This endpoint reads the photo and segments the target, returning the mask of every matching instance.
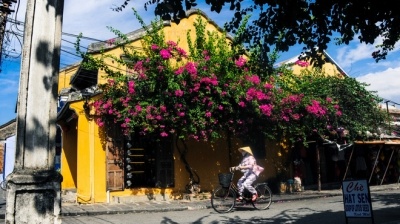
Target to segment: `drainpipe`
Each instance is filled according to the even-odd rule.
[[[91,202],[94,203],[94,159],[95,161],[94,154],[94,125],[92,119],[89,118],[88,120],[89,124],[89,141],[90,159],[90,194]]]

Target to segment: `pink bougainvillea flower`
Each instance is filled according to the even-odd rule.
[[[158,45],[154,44],[153,45],[152,43],[151,48],[153,51],[155,50],[158,50],[159,49]]]
[[[273,109],[272,105],[268,104],[263,104],[265,105],[260,105],[259,107],[262,113],[267,116],[271,116],[272,112],[272,107]]]
[[[216,76],[214,74],[213,76],[210,81],[210,82],[213,86],[217,86],[218,84],[218,80]]]
[[[303,95],[301,94],[299,95],[290,95],[282,99],[281,103],[284,104],[290,105],[294,106],[300,104],[303,97]]]
[[[101,105],[103,104],[103,100],[96,100],[95,102],[94,100],[93,106],[95,109],[96,110],[100,110]]]
[[[317,100],[312,100],[312,104],[307,106],[306,107],[307,112],[316,116],[317,117],[321,117],[325,115],[326,113],[326,109],[322,106],[321,105]]]
[[[180,57],[182,57],[186,58],[187,57],[187,53],[184,49],[180,48],[177,48],[178,53]]]
[[[292,114],[292,118],[295,120],[300,120],[301,116],[300,114],[294,113],[296,114]]]
[[[105,123],[103,121],[101,118],[98,118],[96,119],[96,123],[99,127],[103,127]]]
[[[160,112],[165,113],[167,110],[166,106],[162,105],[160,107]]]
[[[136,63],[133,68],[134,70],[138,72],[142,72],[144,71],[144,67],[143,63],[144,63],[143,61],[140,61],[136,62]]]
[[[112,107],[112,103],[111,100],[108,100],[107,102],[103,104],[103,109],[107,109]]]
[[[177,45],[177,43],[171,40],[169,40],[168,42],[167,40],[167,45],[170,47],[176,47]]]
[[[251,89],[250,87],[246,93],[246,100],[250,101],[253,100],[258,99],[256,100],[261,100],[268,99],[268,98],[263,92],[256,89],[252,87]]]
[[[295,63],[295,64],[300,66],[301,67],[306,67],[310,65],[309,62],[301,60],[297,60]]]
[[[193,86],[192,92],[193,91],[194,92],[198,92],[200,89],[200,85],[201,87],[200,83],[195,83]]]
[[[250,76],[246,76],[246,79],[250,82],[256,85],[258,85],[261,81],[259,77],[260,76],[254,75]]]
[[[147,80],[147,75],[144,73],[140,73],[138,77],[140,80]]]
[[[134,87],[135,85],[134,81],[128,81],[128,93],[131,94],[135,93]]]
[[[113,39],[110,39],[106,41],[109,46],[111,46],[116,42],[115,38],[111,38]]]
[[[181,75],[184,71],[184,67],[179,67],[174,73],[174,74],[179,75]]]
[[[193,62],[188,62],[185,67],[186,71],[190,74],[193,75],[197,75],[197,65]]]
[[[110,86],[114,86],[115,82],[116,81],[112,79],[108,79],[108,83]]]
[[[172,54],[170,53],[171,52],[165,49],[162,49],[160,52],[160,54],[163,59],[170,59],[172,56]]]
[[[244,66],[246,62],[246,59],[241,56],[235,61],[235,65],[240,68]]]
[[[142,107],[140,105],[136,105],[135,108],[137,112],[141,112],[142,111]]]
[[[182,97],[184,94],[185,93],[181,90],[175,90],[175,96],[180,97]]]

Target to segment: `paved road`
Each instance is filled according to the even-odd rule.
[[[91,216],[75,216],[63,217],[63,223],[68,224],[90,223],[97,224],[122,224],[141,223],[180,224],[184,223],[201,224],[211,223],[215,224],[220,223],[240,224],[249,223],[255,224],[268,223],[275,223],[324,224],[335,224],[346,223],[343,208],[343,201],[342,196],[329,197],[312,199],[298,201],[280,202],[272,204],[269,210],[263,211],[259,211],[255,210],[251,207],[236,208],[233,212],[225,214],[218,214],[212,209],[190,210],[186,211],[172,212],[144,213],[103,215]],[[372,194],[372,204],[375,223],[384,224],[389,224],[400,223],[400,193],[397,189],[396,191],[387,191]],[[349,224],[373,223],[371,219],[354,219],[349,219]]]

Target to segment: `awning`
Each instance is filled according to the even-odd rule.
[[[400,140],[396,138],[396,139],[381,140],[369,141],[356,141],[355,140],[354,145],[372,145],[379,146],[379,148],[374,164],[373,168],[372,168],[368,183],[370,183],[371,180],[374,172],[378,163],[377,162],[381,152],[384,147],[389,148],[387,149],[392,150],[390,158],[387,163],[386,165],[386,169],[380,183],[381,186],[385,177],[388,169],[392,159],[395,150],[400,150]],[[347,173],[352,157],[354,149],[354,147],[351,152],[344,176],[343,181],[346,177]],[[398,182],[398,184],[400,180],[400,176]]]

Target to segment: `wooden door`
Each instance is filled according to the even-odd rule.
[[[124,150],[123,143],[124,145],[123,137],[122,133],[114,126],[109,128],[107,135],[106,147],[107,151],[107,190],[113,191],[118,190],[124,190]]]

